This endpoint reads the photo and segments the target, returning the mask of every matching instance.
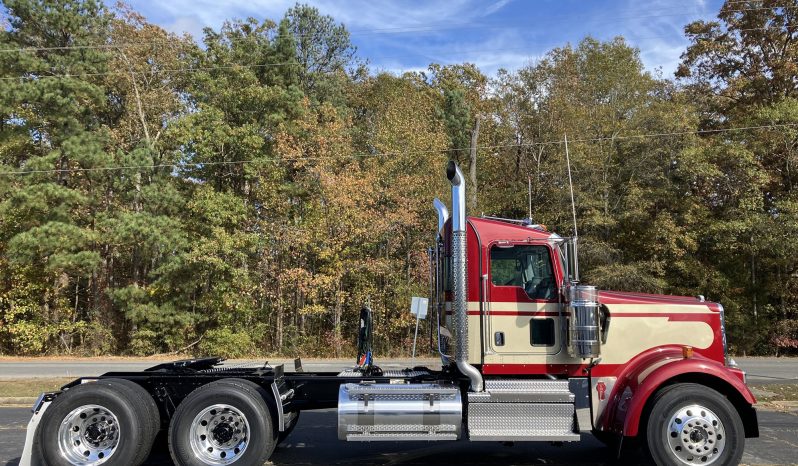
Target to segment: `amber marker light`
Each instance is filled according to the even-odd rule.
[[[693,347],[689,346],[683,346],[682,349],[682,354],[684,359],[688,359],[693,357]]]

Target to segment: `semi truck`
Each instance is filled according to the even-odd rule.
[[[439,218],[430,254],[430,309],[437,331],[435,350],[440,354],[441,366],[383,370],[375,363],[370,349],[371,315],[368,309],[361,310],[357,365],[334,372],[306,372],[298,358],[292,372],[282,365],[225,363],[221,358],[201,358],[162,363],[140,372],[110,372],[98,377],[80,377],[56,392],[42,393],[33,408],[22,459],[22,465],[138,465],[147,459],[157,434],[167,437],[170,456],[177,465],[262,465],[296,425],[302,410],[337,409],[337,436],[345,442],[425,441],[434,442],[556,442],[565,446],[591,434],[620,453],[625,444],[640,444],[657,465],[731,465],[740,463],[746,438],[759,436],[754,396],[747,386],[745,374],[728,355],[723,306],[700,297],[671,296],[600,290],[579,281],[577,237],[563,237],[532,221],[466,216],[465,177],[456,163],[450,161],[445,170],[452,190],[451,212],[438,198],[432,202]]]

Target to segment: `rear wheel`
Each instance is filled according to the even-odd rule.
[[[139,465],[148,457],[155,435],[149,421],[140,419],[147,411],[145,400],[137,397],[133,390],[123,385],[98,381],[73,387],[58,396],[43,414],[38,432],[40,452],[45,464],[53,466],[70,465]]]
[[[685,383],[671,386],[656,395],[646,427],[646,437],[648,450],[653,460],[660,465],[707,465],[722,466],[739,464],[744,450],[744,429],[739,415],[729,400],[715,390],[699,384]]]
[[[175,464],[196,466],[205,465],[262,465],[271,455],[277,443],[277,437],[269,408],[265,400],[266,392],[254,383],[239,379],[212,382],[195,390],[179,404],[169,428],[169,449]]]

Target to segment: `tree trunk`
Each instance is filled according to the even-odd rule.
[[[283,302],[282,295],[281,282],[278,278],[277,283],[277,301],[276,324],[276,333],[275,337],[276,343],[276,348],[278,353],[281,353],[283,344]]]
[[[338,357],[340,348],[339,344],[340,344],[342,338],[341,331],[342,309],[342,303],[340,297],[341,292],[342,288],[342,282],[339,278],[337,288],[337,292],[335,297],[334,320],[335,356]]]
[[[750,260],[751,274],[751,282],[752,290],[753,312],[754,322],[756,323],[758,319],[757,279],[756,274],[756,256],[753,250],[754,238],[752,234],[750,241],[752,248],[751,256]]]

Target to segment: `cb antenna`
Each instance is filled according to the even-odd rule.
[[[531,175],[528,175],[528,217],[530,220],[530,224],[533,217],[532,214],[532,192]]]

